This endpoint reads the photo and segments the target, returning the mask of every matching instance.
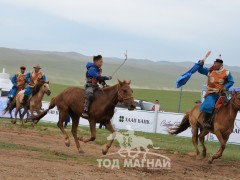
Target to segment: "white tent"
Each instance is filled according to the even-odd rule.
[[[5,74],[5,69],[4,67],[1,74],[0,72],[0,89],[5,91],[9,91],[12,87],[12,84],[10,78],[10,74],[6,73]]]

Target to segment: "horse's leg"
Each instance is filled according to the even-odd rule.
[[[17,105],[16,107],[15,114],[15,119],[10,121],[13,123],[11,124],[16,124],[17,120],[17,116],[19,111],[20,111],[20,106]]]
[[[78,140],[77,134],[77,130],[79,123],[79,118],[81,118],[73,115],[71,116],[72,120],[72,129],[71,131],[75,141],[75,143],[79,153],[84,153],[84,151],[82,149]]]
[[[22,122],[22,126],[25,127],[24,122],[25,124],[25,120],[23,119],[28,110],[26,109],[28,108],[24,107],[24,112],[21,114],[20,119]]]
[[[94,120],[93,119],[89,119],[90,129],[91,133],[91,137],[86,139],[82,138],[84,137],[79,138],[79,140],[84,142],[85,143],[89,142],[90,141],[94,141],[96,138],[96,124]]]
[[[228,135],[224,137],[220,131],[216,131],[215,134],[217,137],[220,143],[220,147],[217,153],[212,156],[209,160],[208,163],[211,164],[215,158],[216,159],[217,159],[221,157],[223,152],[225,148],[225,145],[228,139],[229,135]]]
[[[206,149],[207,151],[205,144],[204,145],[205,139],[204,140],[205,136],[209,133],[207,130],[203,129],[200,133],[199,136],[199,140],[203,148],[202,153],[202,158],[205,158],[206,156]]]
[[[198,149],[198,129],[197,125],[193,125],[195,126],[192,126],[192,142],[195,148],[196,152],[196,156],[198,156],[200,153]]]
[[[31,126],[34,128],[36,126],[34,125],[38,123],[40,119],[39,120],[33,121],[32,122]],[[37,114],[37,115],[41,113],[41,111],[40,110],[36,110]]]
[[[105,125],[106,129],[110,131],[113,137],[112,136],[112,140],[109,140],[107,144],[105,149],[102,150],[103,155],[106,155],[114,140],[116,135],[115,132],[115,131],[111,123],[111,121],[107,122]]]
[[[68,147],[70,146],[70,142],[69,137],[63,126],[63,123],[68,114],[67,111],[63,111],[63,110],[61,111],[60,109],[59,116],[59,120],[57,124],[57,125],[60,129],[62,132],[64,136],[65,141],[65,145]]]

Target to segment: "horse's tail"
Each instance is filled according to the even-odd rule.
[[[13,101],[12,102],[7,104],[7,106],[3,111],[3,115],[7,113],[7,112],[11,113],[11,111],[15,108],[16,104],[16,103],[17,102]]]
[[[174,128],[170,128],[168,129],[168,133],[172,135],[176,135],[184,131],[189,127],[190,127],[189,116],[189,112],[187,112],[183,118],[180,124],[179,126],[178,124],[178,126]]]
[[[45,110],[39,114],[35,116],[31,116],[30,119],[33,121],[38,121],[46,115],[50,109],[53,109],[56,105],[56,97],[53,97],[50,102],[48,109]]]

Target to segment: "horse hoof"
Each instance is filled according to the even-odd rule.
[[[198,155],[196,156],[196,160],[202,160],[203,159],[202,156]]]
[[[84,154],[85,152],[81,149],[78,150],[79,154]]]
[[[66,139],[65,144],[68,148],[70,145],[70,141],[68,140],[67,141]]]
[[[12,120],[11,122],[12,124],[16,124],[16,120]]]
[[[102,154],[105,155],[106,155],[108,151],[106,150],[102,150]]]
[[[212,160],[208,160],[208,164],[212,164]]]
[[[84,141],[83,138],[84,137],[78,137],[79,142],[80,141]]]

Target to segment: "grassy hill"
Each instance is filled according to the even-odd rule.
[[[85,73],[86,69],[85,66],[86,62],[91,61],[92,57],[87,56],[74,52],[54,52],[30,50],[20,50],[16,49],[0,48],[0,71],[4,66],[11,75],[16,72],[21,64],[25,64],[30,72],[33,66],[39,63],[43,68],[43,70],[47,76],[48,80],[53,83],[58,84],[64,84],[78,86],[83,86],[85,79]],[[176,90],[175,83],[176,78],[190,68],[194,64],[191,62],[185,62],[177,63],[164,61],[156,62],[148,60],[128,59],[126,63],[118,73],[117,73],[112,81],[108,83],[112,84],[116,83],[117,78],[120,79],[132,80],[132,85],[134,88],[149,89],[155,89]],[[204,83],[206,83],[206,77],[199,75],[196,72],[192,77],[188,84],[183,88],[186,90],[200,91]],[[104,74],[111,75],[114,71],[123,61],[124,59],[104,57]],[[231,70],[235,78],[235,86],[239,86],[240,76],[240,67],[226,67]]]

